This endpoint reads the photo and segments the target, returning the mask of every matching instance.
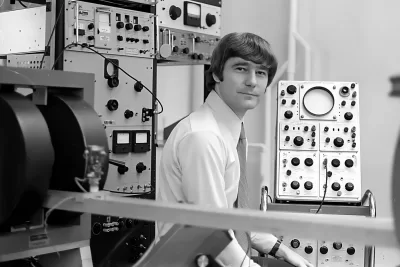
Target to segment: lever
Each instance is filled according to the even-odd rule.
[[[109,159],[109,164],[113,165],[118,167],[118,170],[117,168],[118,173],[122,175],[126,173],[129,169],[126,165],[125,167],[125,162],[111,159]]]

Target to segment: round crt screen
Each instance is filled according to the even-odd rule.
[[[304,96],[303,103],[306,110],[313,115],[318,116],[320,116],[328,114],[332,109],[334,105],[334,100],[333,96],[329,90],[323,87],[314,87],[309,90]]]

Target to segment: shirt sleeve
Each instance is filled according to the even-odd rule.
[[[277,241],[279,239],[273,235],[269,233],[251,232],[251,239],[252,247],[258,251],[262,253],[268,254],[271,250]]]
[[[182,174],[182,184],[184,194],[188,203],[197,204],[213,207],[229,208],[225,191],[225,182],[224,178],[225,172],[227,154],[222,140],[213,132],[204,131],[202,132],[192,132],[184,137],[178,146],[177,155]],[[248,257],[235,238],[226,247],[215,259],[223,266],[246,266],[255,267],[259,266]],[[230,234],[234,237],[233,231],[229,230]]]

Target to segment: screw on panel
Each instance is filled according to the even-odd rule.
[[[304,85],[301,85],[301,89],[304,89]]]
[[[304,118],[304,115],[301,115],[301,118]]]
[[[333,89],[336,89],[336,86],[334,84]]]
[[[333,119],[336,119],[336,116],[333,116]]]

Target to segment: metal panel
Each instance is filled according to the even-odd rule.
[[[0,54],[4,55],[9,54],[44,51],[45,47],[46,15],[46,6],[39,7],[0,13]]]
[[[43,58],[43,53],[39,53],[41,54],[32,54],[12,55],[8,55],[7,58],[7,66],[9,67],[28,68],[35,69],[39,69],[41,64],[42,56]],[[48,58],[45,57],[42,64],[42,69],[49,69],[51,68],[50,63],[47,59],[49,58],[47,57]]]

